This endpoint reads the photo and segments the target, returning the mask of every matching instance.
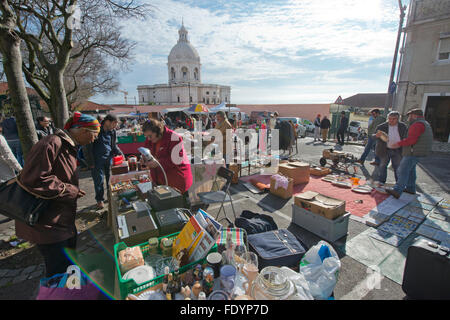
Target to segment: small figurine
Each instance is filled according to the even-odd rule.
[[[196,281],[192,288],[192,292],[197,299],[199,294],[202,290],[202,286],[199,281]]]
[[[207,267],[204,269],[203,276],[203,282],[202,280],[203,291],[204,291],[206,295],[208,295],[212,292],[214,284],[214,272],[212,268],[211,267]]]
[[[199,264],[198,263],[195,267],[193,273],[195,282],[196,281],[201,281],[202,279],[202,266]]]
[[[166,290],[166,298],[167,296],[168,300],[172,300],[172,297],[175,297],[175,294],[179,292],[180,292],[180,287],[178,283],[173,279],[173,274],[170,273],[168,276],[168,282]]]
[[[167,291],[168,282],[168,278],[170,271],[169,267],[167,265],[164,269],[163,285],[162,286],[163,292],[166,293]]]
[[[193,270],[191,269],[187,271],[184,274],[183,280],[183,284],[186,286],[192,286],[194,283],[194,279]]]
[[[226,248],[223,254],[224,255],[224,259],[226,264],[232,264],[233,260],[234,250],[234,245],[232,241],[232,233],[230,232],[228,232],[226,238]]]
[[[205,292],[201,291],[198,296],[198,300],[206,300],[206,296]]]
[[[189,261],[188,252],[186,248],[184,248],[177,254],[176,259],[178,262],[180,267],[184,267],[183,266],[188,264]]]
[[[185,300],[190,299],[191,295],[191,290],[189,286],[186,286],[181,288],[181,294],[184,296]]]

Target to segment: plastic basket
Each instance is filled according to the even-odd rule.
[[[133,143],[133,137],[131,136],[118,136],[117,139],[117,143],[121,144],[128,143]]]
[[[120,292],[121,299],[123,299],[129,294],[136,294],[142,291],[157,285],[163,282],[164,275],[161,275],[150,280],[144,283],[138,285],[134,280],[122,280],[122,273],[120,269],[118,258],[118,253],[128,247],[123,241],[114,245],[114,256]],[[179,271],[180,275],[193,268],[198,264],[206,264],[206,257],[186,265],[180,268]],[[138,245],[142,252],[144,259],[148,256],[149,247],[148,242]],[[167,238],[175,240],[179,233],[179,232],[158,238],[158,251],[161,255],[161,251],[159,245],[162,239]],[[209,252],[217,252],[217,245],[214,245]]]
[[[137,138],[137,142],[145,142],[146,141],[146,137],[143,135],[138,135]]]

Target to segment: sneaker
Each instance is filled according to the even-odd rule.
[[[376,162],[374,161],[369,164],[375,166],[376,166],[380,165]]]
[[[405,190],[403,191],[409,194],[415,195],[416,193],[417,192],[407,191],[409,190]]]
[[[98,203],[97,201],[97,209],[103,209],[104,207],[104,202],[103,201],[99,201]]]

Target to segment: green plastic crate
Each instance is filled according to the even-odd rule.
[[[117,139],[117,143],[121,144],[128,143],[133,143],[133,137],[131,136],[118,136]]]
[[[125,299],[128,294],[136,294],[142,291],[152,287],[163,282],[164,275],[161,275],[153,279],[139,285],[138,286],[134,280],[123,280],[122,277],[123,276],[119,266],[118,255],[119,251],[126,249],[128,247],[123,241],[114,245],[114,256],[116,267],[120,292],[121,299]],[[189,270],[194,268],[198,264],[202,264],[202,265],[206,263],[206,257],[196,261],[184,266],[179,269],[179,273],[182,274]],[[138,245],[142,252],[144,259],[148,256],[149,247],[148,242]],[[175,240],[179,233],[179,232],[167,236],[159,237],[158,240],[158,244],[161,242],[162,239],[167,238]],[[210,252],[217,252],[217,246],[216,244],[211,248]],[[158,245],[158,252],[161,254],[161,251]]]
[[[144,135],[138,135],[137,138],[137,142],[145,142],[146,138]]]

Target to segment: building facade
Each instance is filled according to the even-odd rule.
[[[404,30],[405,34],[403,47],[400,52],[401,54],[398,80],[394,103],[394,108],[404,115],[408,110],[419,107],[424,111],[425,117],[432,127],[435,141],[450,142],[450,22],[450,0],[411,0],[406,26]]]
[[[142,85],[137,87],[139,99],[139,103],[144,104],[169,105],[187,105],[197,103],[211,104],[230,103],[231,91],[231,87],[213,84],[203,84],[201,81],[201,68],[200,57],[197,51],[188,40],[188,32],[183,24],[178,32],[179,36],[178,42],[172,49],[168,57],[168,84]]]

